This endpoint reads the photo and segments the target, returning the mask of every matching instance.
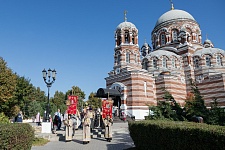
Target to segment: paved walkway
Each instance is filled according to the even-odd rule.
[[[50,142],[43,146],[33,146],[31,150],[121,150],[128,149],[135,146],[134,145],[133,142],[129,134],[128,125],[128,123],[127,122],[123,123],[114,123],[113,126],[113,138],[111,142],[107,142],[104,138],[105,137],[96,137],[92,138],[89,144],[87,144],[83,145],[82,137],[81,134],[82,130],[81,130],[77,132],[79,136],[75,137],[71,142],[65,142],[64,139],[64,132],[66,131],[58,131],[56,135],[60,137],[56,140],[51,140]]]

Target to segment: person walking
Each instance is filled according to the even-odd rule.
[[[90,127],[90,131],[92,132],[94,128],[94,120],[95,116],[94,111],[93,113],[91,106],[88,111],[88,117],[89,117],[91,122]]]
[[[83,127],[83,144],[85,144],[89,143],[91,138],[90,137],[90,129],[91,121],[87,113],[86,114],[85,112],[84,117],[82,121]]]
[[[105,131],[105,139],[109,142],[111,142],[112,138],[112,126],[113,122],[112,117],[111,119],[109,115],[106,115],[108,116],[104,119]]]
[[[57,113],[58,119],[58,120],[57,124],[58,122],[57,127],[59,131],[61,128],[62,121],[61,120],[61,116],[62,118],[60,111],[60,109],[58,109]]]
[[[66,128],[65,131],[65,141],[71,141],[72,140],[73,132],[73,122],[71,118],[71,115],[68,115],[68,119],[64,120],[64,124]]]
[[[22,123],[23,121],[23,116],[22,111],[19,111],[19,112],[16,117],[15,120],[15,122]]]
[[[40,121],[41,123],[40,118],[40,113],[38,112],[36,116],[36,122],[37,126],[40,126],[41,125]]]

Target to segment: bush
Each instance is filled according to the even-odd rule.
[[[2,111],[0,114],[0,123],[5,124],[9,124],[10,123],[8,117],[6,116],[5,115]]]
[[[190,150],[190,149],[194,150],[201,149],[208,150],[212,149],[223,150],[225,149],[225,128],[221,126],[202,124],[190,122],[167,121],[157,120],[145,120],[147,121],[129,122],[129,127],[130,135],[133,140],[136,147],[141,150],[155,149],[160,150],[160,149],[165,150],[163,149],[172,150]]]
[[[13,124],[0,124],[0,149],[9,150],[30,150],[32,146],[32,144],[34,137],[34,131],[31,125],[24,123],[15,123]]]

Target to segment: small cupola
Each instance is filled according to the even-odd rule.
[[[134,24],[130,22],[127,21],[127,16],[126,18],[127,11],[125,11],[124,14],[124,22],[120,23],[117,27],[115,33],[115,43],[116,47],[123,45],[137,45],[138,43],[138,30]]]
[[[145,42],[141,48],[141,50],[140,51],[142,56],[144,57],[150,53],[151,52],[151,48],[147,42],[146,43],[146,39]]]
[[[208,39],[206,39],[203,44],[203,47],[207,48],[211,47],[212,49],[214,47],[213,43]]]

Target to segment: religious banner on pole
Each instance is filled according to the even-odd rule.
[[[112,117],[112,109],[113,103],[111,99],[105,99],[103,100],[102,101],[102,118],[107,118],[105,117],[110,116],[111,119]]]
[[[67,113],[70,114],[76,114],[77,110],[78,96],[70,95],[68,97],[67,105],[68,105],[67,109]]]

